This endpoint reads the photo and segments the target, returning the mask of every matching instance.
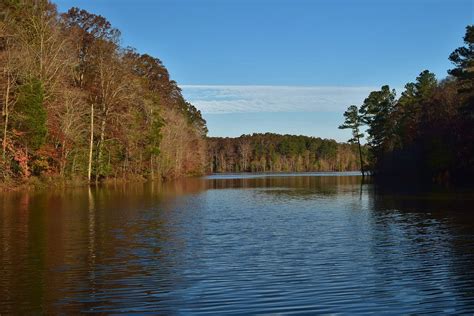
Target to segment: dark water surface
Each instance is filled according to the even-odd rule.
[[[219,176],[162,184],[120,185],[34,193],[0,194],[0,313],[73,313],[77,312],[179,314],[214,314],[371,313],[405,313],[474,314],[474,200],[470,194],[401,194],[387,193],[371,184],[361,184],[360,176],[309,175],[277,176]]]

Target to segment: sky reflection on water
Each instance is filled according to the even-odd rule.
[[[2,195],[0,214],[0,311],[25,313],[130,312],[149,312],[167,314],[300,313],[374,313],[387,312],[396,314],[429,312],[458,314],[474,312],[474,218],[471,195],[435,194],[401,195],[381,190],[370,183],[362,184],[359,176],[286,175],[258,177],[211,177],[160,184],[119,185],[35,193],[21,192]]]

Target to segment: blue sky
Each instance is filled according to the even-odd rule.
[[[208,125],[211,136],[237,136],[241,134],[264,131],[301,134],[346,140],[350,132],[338,130],[344,108],[351,104],[360,104],[367,93],[387,83],[398,90],[424,69],[429,69],[442,79],[451,66],[448,60],[449,53],[461,44],[466,24],[472,24],[474,19],[474,0],[358,0],[128,0],[61,0],[56,2],[60,11],[76,6],[104,16],[116,27],[122,31],[122,45],[136,47],[140,53],[148,53],[161,59],[170,71],[172,78],[182,86],[184,95],[202,111]]]

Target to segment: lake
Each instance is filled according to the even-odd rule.
[[[114,185],[33,192],[4,193],[0,195],[0,313],[75,313],[79,312],[177,314],[250,314],[379,313],[405,314],[409,313],[474,314],[474,196],[468,193],[430,192],[392,192],[365,181],[356,173],[328,174],[305,174],[245,175],[217,175],[165,183]]]

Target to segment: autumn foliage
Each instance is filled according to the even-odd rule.
[[[94,181],[110,178],[139,177],[168,178],[205,172],[206,146],[205,140],[207,129],[200,112],[183,98],[181,91],[159,59],[119,45],[120,33],[103,17],[74,7],[64,14],[58,13],[54,5],[47,0],[27,1],[3,0],[0,5],[0,62],[2,69],[0,76],[0,97],[2,109],[1,133],[2,151],[1,176],[3,181],[28,178],[32,176],[88,179]]]
[[[298,172],[321,171],[359,171],[359,158],[358,147],[354,144],[338,143],[334,140],[306,136],[286,135],[267,133],[263,134],[242,135],[236,138],[222,138],[214,137],[209,139],[208,159],[210,172]],[[365,147],[362,152],[365,158]]]

